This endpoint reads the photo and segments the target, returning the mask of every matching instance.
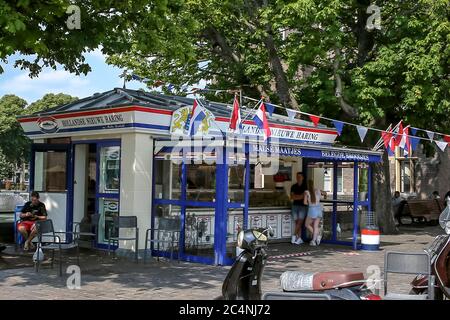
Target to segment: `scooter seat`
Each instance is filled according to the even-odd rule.
[[[326,290],[334,288],[341,288],[362,285],[365,281],[364,276],[362,272],[336,271],[311,273],[292,271],[286,271],[280,276],[281,286],[284,291],[307,291],[311,290],[318,291]]]

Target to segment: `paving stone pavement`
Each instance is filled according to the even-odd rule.
[[[158,262],[152,259],[145,266],[142,262],[137,264],[130,261],[114,260],[103,253],[92,251],[85,251],[81,258],[81,289],[67,289],[66,283],[68,275],[58,276],[57,263],[54,269],[44,266],[37,274],[33,269],[31,263],[31,255],[18,256],[8,252],[0,256],[0,299],[195,299],[212,299],[220,295],[221,285],[230,267],[211,266],[184,262],[171,262],[162,259]],[[316,271],[347,270],[359,270],[366,274],[367,266],[376,265],[383,269],[384,252],[388,250],[403,251],[420,251],[433,240],[434,236],[443,231],[438,227],[402,227],[401,233],[397,235],[382,236],[382,250],[375,252],[354,251],[346,247],[322,244],[318,247],[311,247],[307,245],[296,246],[288,244],[272,244],[269,248],[270,257],[296,253],[304,253],[304,255],[284,258],[270,259],[266,267],[263,278],[263,291],[280,291],[279,278],[282,272],[289,270]],[[392,277],[392,290],[399,292],[408,292],[411,276]],[[75,262],[71,255],[69,263]]]

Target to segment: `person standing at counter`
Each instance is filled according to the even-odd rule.
[[[308,188],[304,194],[304,204],[308,206],[307,218],[306,219],[305,226],[312,235],[312,239],[310,243],[311,246],[315,246],[320,244],[319,231],[319,225],[321,220],[323,216],[323,210],[320,201],[322,195],[326,198],[326,192],[320,190],[314,187],[314,183],[313,180],[308,180]]]
[[[302,237],[301,236],[302,226],[307,214],[308,207],[304,203],[304,194],[307,189],[304,179],[304,176],[302,172],[298,172],[296,176],[296,182],[291,188],[291,200],[293,201],[291,210],[292,218],[295,223],[294,233],[292,236],[291,243],[299,245],[303,243]]]

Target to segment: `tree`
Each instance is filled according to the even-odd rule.
[[[129,34],[129,51],[109,57],[109,62],[131,70],[139,76],[173,84],[178,88],[185,84],[195,84],[201,79],[210,80],[212,88],[241,88],[246,95],[255,97],[264,96],[287,107],[381,128],[400,120],[444,132],[448,121],[450,83],[449,74],[449,8],[447,0],[421,0],[414,2],[391,0],[370,1],[366,0],[238,0],[197,0],[183,2],[177,11],[165,14],[170,23],[160,30],[158,47],[140,36],[141,32],[148,32],[145,26]],[[384,232],[395,232],[390,204],[389,168],[386,155],[382,164],[375,166],[374,178],[377,197],[375,207],[380,217]],[[370,14],[367,10],[370,4],[376,4],[381,8],[382,30],[368,30],[367,25]],[[344,144],[359,144],[354,131],[339,138]],[[379,132],[367,136],[365,146],[370,147],[380,138]],[[229,100],[233,97],[222,96],[213,99]]]
[[[78,98],[65,94],[61,93],[59,94],[47,94],[42,98],[32,103],[28,107],[26,101],[14,95],[5,95],[0,100],[0,178],[5,178],[10,176],[14,169],[22,166],[22,164],[29,161],[31,141],[25,135],[22,128],[17,120],[17,116],[44,111],[56,106],[61,105],[75,101]]]
[[[0,180],[9,179],[14,172],[14,165],[9,161],[6,158],[2,151],[0,149]]]
[[[41,112],[46,111],[52,108],[70,103],[78,100],[78,98],[65,94],[61,93],[57,94],[50,93],[45,95],[40,99],[30,104],[26,109],[26,114],[32,114]]]
[[[14,95],[5,95],[0,100],[0,151],[8,162],[16,163],[18,159],[23,159],[27,158],[29,143],[29,139],[25,136],[21,127],[16,117],[23,114],[27,103],[26,101]]]
[[[158,33],[165,23],[165,11],[169,9],[176,11],[179,1],[141,0],[126,1],[98,0],[73,1],[69,0],[21,0],[17,1],[0,1],[0,59],[5,61],[7,57],[17,53],[29,56],[29,59],[19,59],[14,62],[16,66],[29,70],[31,76],[37,76],[44,66],[55,68],[59,62],[65,69],[77,74],[90,72],[90,67],[85,61],[83,53],[101,47],[104,53],[123,52],[127,50],[127,39],[130,32],[137,32],[140,24],[146,31],[140,35],[155,45],[158,43]],[[78,16],[80,20],[80,28],[73,22]],[[136,17],[140,17],[139,21],[135,21]],[[3,71],[0,66],[0,73]]]

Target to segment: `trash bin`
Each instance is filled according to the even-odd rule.
[[[17,224],[20,219],[20,216],[23,205],[18,205],[15,207],[14,218],[14,226],[13,224],[14,232],[14,242],[17,248],[20,246],[23,241],[22,236],[17,230]]]
[[[380,244],[380,232],[378,227],[376,223],[376,219],[374,211],[366,211],[365,214],[364,225],[361,230],[361,250],[370,251],[378,251]]]

